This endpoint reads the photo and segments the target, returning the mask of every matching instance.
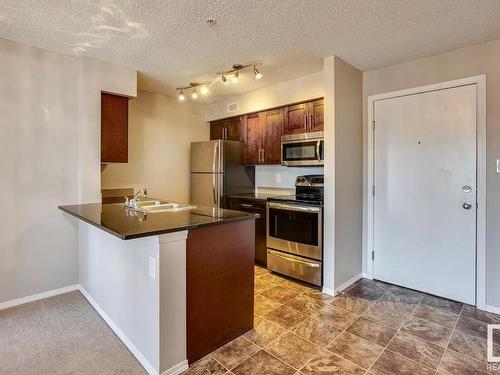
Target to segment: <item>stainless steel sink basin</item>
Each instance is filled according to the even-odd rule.
[[[176,211],[187,210],[196,208],[196,206],[191,205],[187,204],[175,203],[163,203],[165,204],[149,205],[141,206],[140,211],[148,213],[151,212],[159,212]]]
[[[189,204],[171,202],[160,200],[144,200],[138,202],[136,207],[132,208],[122,204],[126,209],[144,213],[167,212],[172,212],[193,209],[197,207]]]

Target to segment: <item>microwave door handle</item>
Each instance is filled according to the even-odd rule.
[[[321,162],[320,147],[321,142],[322,141],[318,140],[316,145],[316,149],[317,161],[320,162]]]

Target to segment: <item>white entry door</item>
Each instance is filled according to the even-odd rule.
[[[475,305],[476,291],[476,95],[476,84],[458,87],[375,101],[374,106],[375,131],[374,138],[374,179],[375,185],[374,212],[374,278],[391,283]]]

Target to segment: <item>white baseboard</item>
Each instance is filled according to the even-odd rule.
[[[177,375],[181,374],[189,368],[187,359],[184,361],[178,364],[163,372],[161,375]]]
[[[62,294],[77,290],[79,289],[79,285],[72,285],[65,287],[51,290],[21,298],[15,299],[9,301],[1,302],[0,305],[0,310],[1,310],[32,302],[40,300]]]
[[[490,306],[492,305],[486,305],[485,310],[485,311],[500,315],[500,307]]]
[[[328,295],[332,296],[336,296],[336,295],[335,291],[329,288],[325,287],[323,287],[322,290],[322,292]]]
[[[82,286],[79,286],[79,290],[83,295],[99,314],[104,320],[108,325],[136,358],[145,369],[149,375],[158,375],[158,371],[144,356],[135,346],[128,338],[125,334],[113,321],[101,308]],[[174,374],[173,372],[170,374]]]
[[[368,279],[372,280],[373,278],[371,274],[365,272],[363,273],[362,274],[362,278]]]
[[[339,286],[339,287],[335,289],[335,293],[337,294],[341,292],[346,289],[352,285],[357,281],[363,277],[363,275],[361,274],[359,274],[350,279],[343,284]]]

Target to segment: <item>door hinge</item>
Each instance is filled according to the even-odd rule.
[[[372,130],[375,131],[375,121],[372,121]]]
[[[375,196],[375,185],[372,185],[372,196]]]
[[[479,206],[477,202],[476,203],[476,208],[477,210]]]
[[[375,253],[376,252],[372,251],[372,262],[375,258]]]

